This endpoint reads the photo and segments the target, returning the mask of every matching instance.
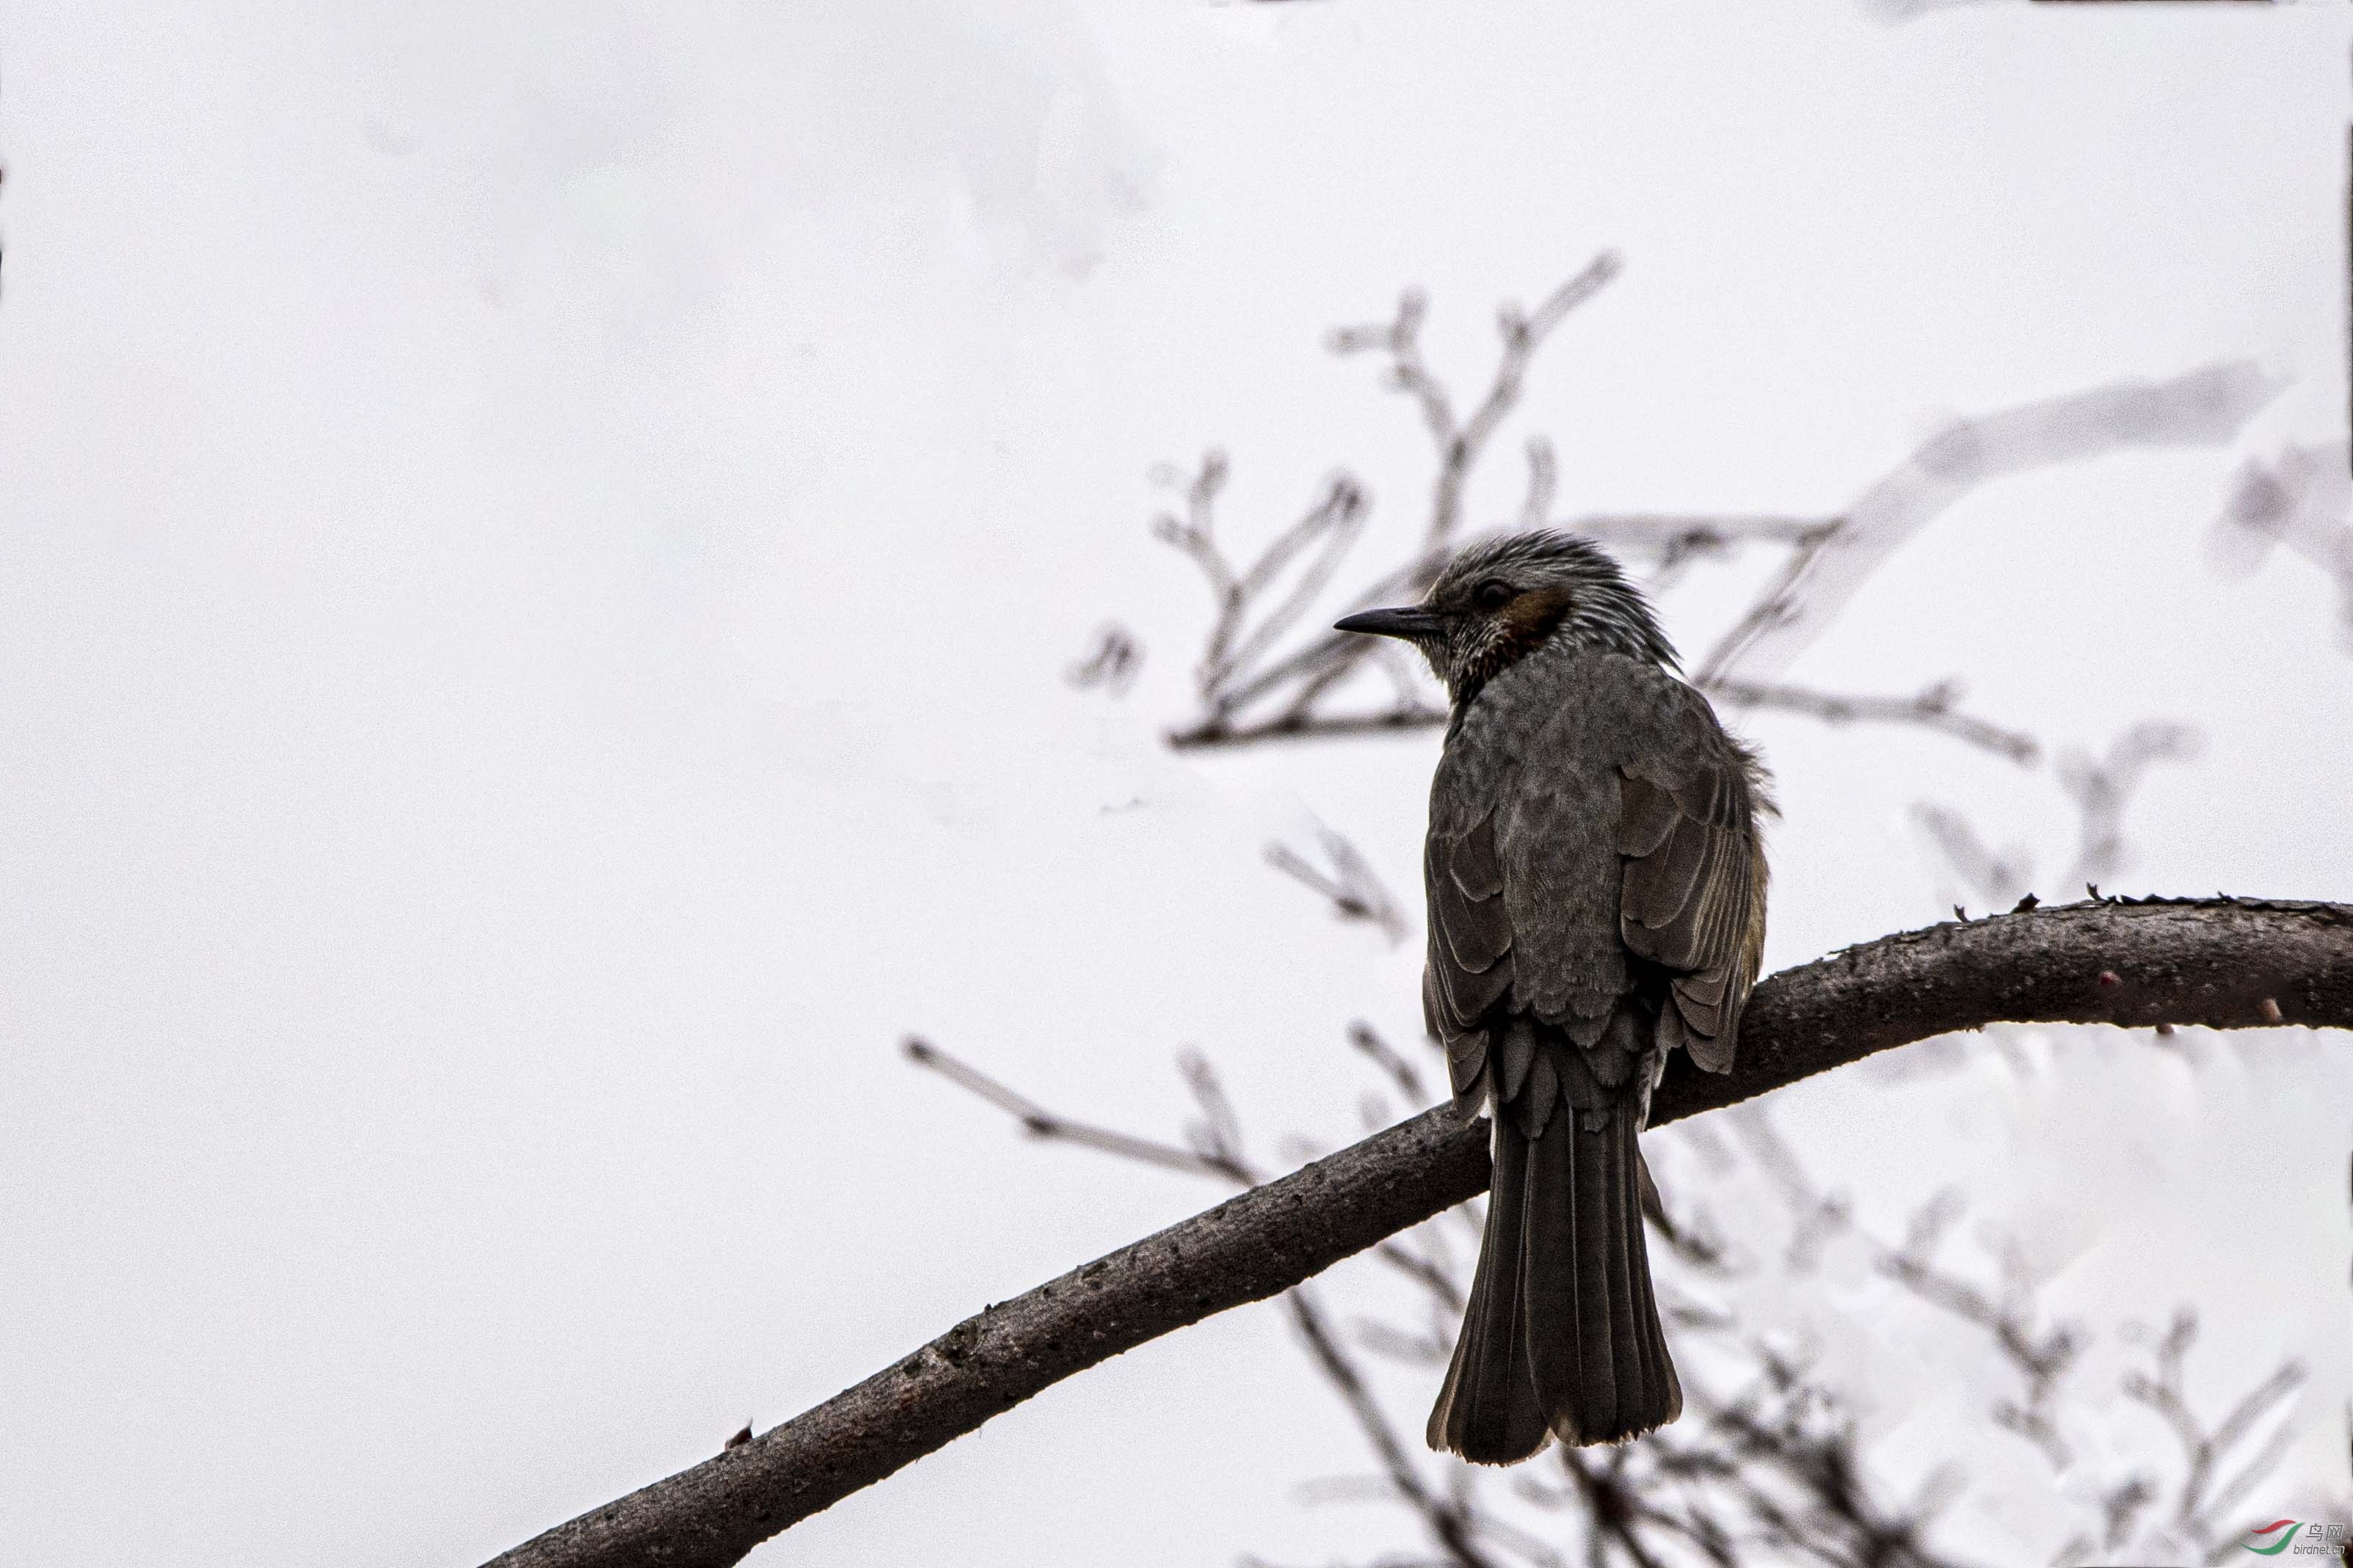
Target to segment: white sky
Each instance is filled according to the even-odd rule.
[[[2198,721],[2205,756],[2157,775],[2135,809],[2132,889],[2353,897],[2353,678],[2321,576],[2290,558],[2225,581],[2202,543],[2241,461],[2343,435],[2348,6],[1962,6],[1899,26],[1840,0],[1715,7],[1341,0],[1291,5],[997,4],[206,5],[79,0],[1,11],[0,800],[0,1540],[40,1563],[468,1563],[831,1394],[973,1311],[1205,1205],[1198,1184],[1036,1146],[895,1054],[913,1028],[1078,1114],[1172,1131],[1178,1046],[1208,1049],[1257,1131],[1354,1135],[1347,1018],[1413,1035],[1416,954],[1332,921],[1260,860],[1263,841],[1329,820],[1411,890],[1432,738],[1177,761],[1155,738],[1182,710],[1199,588],[1145,532],[1151,463],[1230,446],[1237,538],[1288,521],[1335,463],[1370,483],[1378,551],[1416,527],[1428,463],[1411,412],[1320,338],[1427,285],[1432,354],[1472,384],[1501,297],[1533,298],[1607,246],[1628,270],[1559,334],[1472,512],[1505,515],[1526,429],[1559,444],[1563,510],[1832,510],[1953,414],[2251,355],[2289,384],[2233,448],[2126,456],[1988,487],[1897,557],[1790,673],[1829,687],[1899,691],[1957,672],[1981,711],[2089,745],[2147,716]],[[1983,1052],[1926,1089],[1852,1079],[1778,1097],[1784,1131],[1882,1216],[1957,1180],[2020,1231],[2065,1302],[2101,1321],[2198,1299],[2218,1337],[2217,1387],[2292,1349],[2316,1367],[2276,1512],[2344,1478],[2347,1058],[2339,1038],[2212,1042],[2196,1075],[2119,1036]],[[769,1563],[1314,1561],[1410,1538],[1378,1510],[1299,1506],[1295,1481],[1362,1467],[1353,1434],[1267,1309],[1250,1309],[1091,1372],[763,1550]],[[2055,784],[1928,737],[1755,721],[1781,778],[1773,963],[1935,918],[1941,890],[1905,807],[1934,796],[2062,868],[2072,820]],[[1124,702],[1068,689],[1059,672],[1111,615],[1145,637],[1145,679]]]

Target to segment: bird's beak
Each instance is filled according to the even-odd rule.
[[[1418,641],[1440,636],[1445,628],[1444,618],[1417,606],[1370,610],[1347,616],[1335,623],[1334,630],[1396,637],[1410,641]]]

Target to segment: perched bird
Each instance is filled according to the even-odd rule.
[[[1528,1458],[1555,1436],[1572,1446],[1622,1441],[1675,1419],[1683,1398],[1654,1302],[1641,1220],[1646,1172],[1636,1142],[1668,1051],[1681,1045],[1703,1068],[1728,1072],[1764,941],[1767,876],[1757,820],[1773,810],[1757,753],[1725,731],[1704,696],[1678,678],[1676,658],[1642,595],[1602,550],[1577,536],[1541,531],[1475,542],[1454,558],[1419,605],[1351,615],[1336,629],[1398,637],[1419,647],[1450,691],[1451,719],[1432,788],[1424,866],[1430,931],[1422,992],[1426,1025],[1446,1048],[1457,1104],[1492,1110],[1493,1172],[1482,1245],[1461,1338],[1427,1430],[1430,1447],[1495,1465]]]

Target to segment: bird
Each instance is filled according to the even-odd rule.
[[[1491,1114],[1493,1173],[1481,1249],[1459,1339],[1426,1432],[1430,1447],[1482,1464],[1515,1464],[1557,1439],[1571,1447],[1623,1442],[1675,1419],[1683,1394],[1657,1310],[1643,1234],[1644,1191],[1658,1205],[1637,1141],[1668,1053],[1680,1046],[1702,1069],[1728,1073],[1763,952],[1767,873],[1759,828],[1775,810],[1759,753],[1726,731],[1704,694],[1681,678],[1678,658],[1644,595],[1601,547],[1581,535],[1542,530],[1488,537],[1461,548],[1417,605],[1349,615],[1335,629],[1402,639],[1423,654],[1451,699],[1443,748],[1432,779],[1423,866],[1429,929],[1421,995],[1426,1026],[1445,1049],[1456,1106]]]

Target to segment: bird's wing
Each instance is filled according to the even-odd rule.
[[[1434,822],[1425,846],[1425,883],[1430,928],[1423,986],[1424,1020],[1430,1033],[1447,1047],[1451,1083],[1459,1100],[1476,1095],[1486,1066],[1486,1037],[1480,1021],[1512,986],[1514,931],[1503,898],[1504,878],[1496,849],[1494,813],[1490,809],[1453,832]]]
[[[1763,937],[1764,867],[1755,830],[1755,807],[1741,755],[1727,743],[1683,752],[1679,766],[1629,763],[1620,769],[1619,851],[1623,858],[1620,931],[1628,950],[1671,971],[1672,1005],[1662,1009],[1659,1030],[1662,1046],[1684,1045],[1699,1066],[1721,1073],[1732,1068],[1740,1015],[1757,978]],[[1683,723],[1716,728],[1713,715],[1694,692]]]

